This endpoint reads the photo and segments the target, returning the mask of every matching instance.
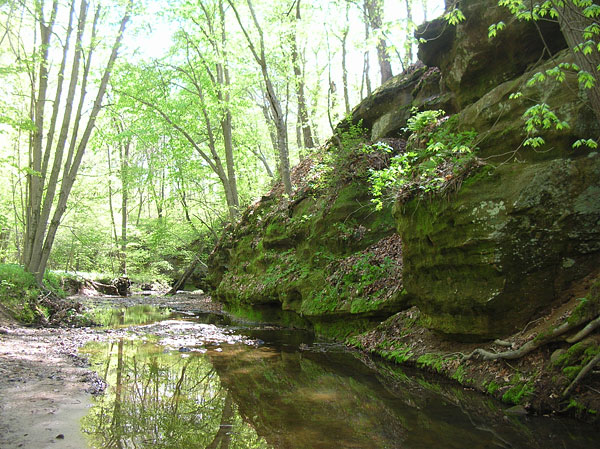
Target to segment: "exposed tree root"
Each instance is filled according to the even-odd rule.
[[[468,360],[479,354],[483,360],[490,360],[503,359],[512,360],[520,358],[540,347],[577,327],[581,323],[569,323],[568,321],[553,329],[551,333],[543,336],[539,335],[535,339],[531,340],[516,350],[512,350],[496,353],[485,350],[481,348],[477,348],[472,352],[464,357],[463,360]]]
[[[569,343],[573,343],[577,342],[581,340],[587,336],[600,326],[600,316],[590,322],[580,331],[572,337],[565,339]]]
[[[562,394],[563,398],[568,396],[573,389],[600,361],[600,352],[583,368],[569,386],[564,390]]]
[[[471,353],[463,357],[463,361],[468,360],[479,354],[484,361],[500,359],[511,360],[518,359],[528,354],[538,348],[554,340],[558,337],[566,333],[583,324],[585,320],[579,320],[575,322],[568,321],[553,329],[552,332],[546,335],[539,335],[534,339],[526,343],[518,349],[501,352],[497,353],[478,348]],[[600,327],[600,315],[597,318],[591,321],[580,331],[572,337],[566,339],[567,342],[572,343],[578,342]],[[494,343],[505,347],[509,343],[497,339]]]

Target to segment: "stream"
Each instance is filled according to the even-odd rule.
[[[447,381],[396,366],[315,337],[308,332],[255,323],[240,323],[226,316],[207,313],[179,313],[151,306],[134,306],[103,310],[102,319],[108,327],[128,330],[125,338],[122,334],[108,342],[90,342],[79,351],[89,359],[92,367],[108,385],[104,394],[97,396],[92,407],[82,421],[82,428],[92,448],[204,448],[208,449],[245,448],[301,449],[378,448],[596,448],[599,429],[575,421],[545,417],[517,416],[505,413],[508,406]]]

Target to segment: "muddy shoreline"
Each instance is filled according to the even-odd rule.
[[[105,329],[97,327],[67,328],[42,328],[24,327],[4,317],[0,317],[0,448],[83,449],[89,446],[80,428],[80,421],[91,405],[93,395],[103,392],[105,384],[88,365],[87,360],[78,355],[78,349],[90,341],[106,341],[128,336],[128,329]],[[73,297],[88,307],[101,305],[112,306],[127,306],[145,304],[175,308],[180,311],[220,312],[220,305],[211,302],[209,297],[201,295],[184,294],[173,297],[147,296],[137,296],[125,298],[115,297]]]

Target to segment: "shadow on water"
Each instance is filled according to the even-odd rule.
[[[233,327],[205,323],[212,318],[205,316],[198,321],[167,321],[144,329],[149,334],[143,339],[88,344],[83,350],[89,357],[94,369],[110,383],[107,392],[97,400],[82,424],[94,448],[275,448],[279,449],[372,448],[586,448],[595,447],[599,432],[577,422],[525,417],[506,417],[498,403],[450,384],[437,383],[417,372],[402,372],[386,364],[345,350],[339,346],[316,340],[310,333],[268,327]],[[173,335],[185,331],[186,345],[181,347]]]

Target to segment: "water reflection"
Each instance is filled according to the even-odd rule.
[[[207,358],[201,357],[186,357],[182,354],[163,351],[163,347],[153,343],[121,340],[110,344],[90,344],[85,349],[97,371],[106,378],[110,386],[105,395],[97,399],[95,405],[82,423],[84,433],[89,435],[92,448],[222,448],[264,448],[269,447],[241,417],[227,390],[222,387],[218,374]]]
[[[118,308],[112,307],[103,307],[97,308],[92,311],[92,316],[95,322],[103,326],[115,328],[152,323],[167,319],[176,316],[171,310],[150,305],[137,305],[129,307],[122,307]]]
[[[94,448],[266,448],[289,449],[369,448],[503,448],[594,447],[598,432],[577,424],[562,429],[564,421],[506,418],[496,403],[451,385],[435,384],[419,375],[399,376],[397,370],[384,376],[385,366],[374,369],[343,350],[314,341],[310,335],[290,331],[237,329],[249,338],[232,339],[225,329],[221,343],[215,340],[217,326],[208,333],[206,324],[187,323],[185,329],[187,346],[165,345],[169,331],[150,326],[156,339],[89,344],[85,349],[94,367],[111,384],[106,394],[98,400],[82,424]],[[182,322],[172,322],[175,330],[181,331]],[[266,343],[256,347],[257,339]],[[211,338],[202,342],[203,335]]]

